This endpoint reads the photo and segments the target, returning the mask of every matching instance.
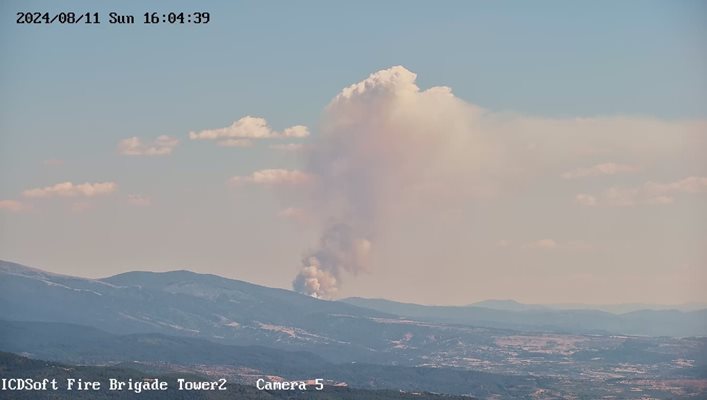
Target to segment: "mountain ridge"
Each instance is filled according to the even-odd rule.
[[[384,299],[370,299],[355,297],[340,300],[346,303],[391,314],[433,322],[481,326],[491,328],[536,331],[548,331],[566,333],[588,333],[663,336],[707,336],[707,309],[692,311],[666,310],[639,310],[616,315],[605,311],[591,309],[557,310],[550,308],[536,308],[517,310],[496,309],[471,305],[463,306],[429,306],[410,303],[402,303]]]
[[[619,334],[660,336],[707,336],[707,311],[639,311],[618,315],[596,310],[571,310],[535,309],[503,310],[474,306],[425,306],[382,299],[349,298],[338,301],[321,300],[285,289],[273,288],[211,274],[203,274],[185,270],[163,272],[131,271],[100,279],[81,278],[51,273],[19,264],[1,261],[0,269],[0,318],[12,320],[32,320],[77,323],[120,333],[137,333],[152,332],[201,337],[232,344],[267,344],[277,347],[307,350],[323,344],[336,348],[358,347],[356,352],[376,357],[370,349],[400,338],[381,339],[376,345],[360,343],[358,334],[365,335],[368,330],[385,326],[391,335],[405,335],[398,321],[404,316],[439,324],[456,324],[470,327],[572,333]]]
[[[614,304],[555,303],[525,303],[512,299],[487,299],[463,305],[429,305],[410,302],[404,302],[380,298],[367,298],[355,296],[333,300],[350,304],[360,299],[370,301],[387,301],[399,304],[429,307],[476,307],[507,311],[547,310],[564,311],[576,310],[599,311],[615,314],[623,314],[638,311],[674,311],[685,312],[707,310],[707,303],[694,302],[675,304],[618,303]],[[99,278],[88,278],[52,272],[35,267],[28,266],[12,261],[0,260],[0,272],[13,273],[22,276],[29,276],[18,272],[23,271],[30,271],[37,275],[43,275],[102,283],[111,283],[117,281],[122,281],[128,277],[143,276],[188,276],[212,278],[234,282],[252,287],[263,288],[265,289],[300,294],[291,290],[271,287],[233,278],[224,277],[216,274],[196,272],[188,269],[182,269],[166,271],[133,270]],[[329,301],[321,299],[316,299],[322,301]]]

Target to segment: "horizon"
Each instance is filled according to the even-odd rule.
[[[12,264],[25,268],[39,271],[50,274],[74,278],[100,281],[124,274],[137,273],[146,273],[163,274],[179,272],[185,272],[196,275],[207,275],[272,289],[280,289],[324,301],[344,301],[350,299],[359,299],[376,301],[380,300],[403,304],[416,305],[428,307],[483,307],[482,303],[501,303],[508,302],[522,306],[553,307],[557,310],[582,310],[575,308],[560,308],[564,306],[571,307],[588,307],[588,309],[619,315],[626,312],[646,310],[663,311],[669,311],[673,310],[683,312],[707,310],[707,303],[697,302],[691,302],[674,304],[646,303],[635,302],[631,303],[600,303],[596,304],[588,303],[529,303],[517,299],[505,298],[488,298],[475,300],[462,304],[436,304],[416,303],[397,300],[393,298],[352,296],[328,299],[320,299],[300,293],[290,288],[269,286],[232,277],[228,277],[206,272],[199,272],[189,269],[173,269],[161,271],[142,269],[132,269],[112,275],[99,277],[90,277],[62,274],[41,267],[26,265],[19,262],[0,259],[0,265],[5,263]],[[648,307],[629,311],[612,311],[600,309],[604,307],[631,307]],[[696,308],[687,310],[669,309],[665,307],[673,307]]]

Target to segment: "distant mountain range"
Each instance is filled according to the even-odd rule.
[[[688,303],[672,305],[637,303],[613,304],[591,304],[575,303],[553,304],[525,304],[510,299],[506,300],[486,300],[470,304],[470,306],[510,311],[545,310],[594,310],[603,311],[616,314],[621,314],[635,311],[652,310],[674,310],[686,312],[707,309],[707,303]]]
[[[676,310],[643,310],[617,314],[596,310],[583,309],[571,310],[558,310],[543,306],[525,305],[511,301],[487,301],[468,306],[428,306],[406,303],[402,303],[381,299],[348,298],[341,301],[349,304],[390,314],[408,317],[431,322],[485,327],[489,328],[568,333],[591,333],[660,336],[707,336],[707,310],[702,310],[685,312]]]
[[[595,398],[612,393],[627,395],[646,393],[647,377],[654,379],[702,379],[707,367],[707,311],[650,310],[616,314],[595,310],[560,310],[499,300],[461,307],[424,306],[382,300],[353,298],[340,301],[323,301],[287,290],[270,288],[212,275],[181,271],[159,273],[130,272],[102,279],[89,279],[55,274],[9,262],[0,262],[0,350],[42,359],[79,364],[123,365],[149,372],[182,371],[231,376],[238,383],[259,375],[273,375],[291,378],[320,377],[367,389],[399,389],[407,391],[430,391],[483,397],[526,398],[539,390],[562,398],[580,392]],[[655,389],[658,396],[669,395],[668,389]],[[684,393],[701,393],[697,386]],[[602,380],[619,375],[624,380]],[[588,375],[599,381],[586,382]]]
[[[141,333],[150,332],[200,337],[229,344],[250,345],[265,345],[289,349],[320,350],[323,344],[332,350],[330,356],[342,361],[377,361],[377,351],[405,333],[398,323],[390,322],[403,317],[413,317],[424,321],[499,329],[513,329],[570,333],[602,333],[659,336],[707,336],[707,310],[685,312],[674,310],[641,310],[618,315],[596,310],[557,310],[507,301],[486,302],[470,306],[425,306],[374,299],[351,298],[340,301],[324,301],[286,290],[270,288],[212,275],[181,271],[159,273],[147,272],[130,272],[102,279],[88,279],[55,274],[9,262],[0,262],[0,319],[77,323],[117,333]],[[383,324],[390,335],[361,341],[372,330],[380,329]]]

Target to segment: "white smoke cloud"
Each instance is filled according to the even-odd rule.
[[[367,79],[343,89],[324,110],[319,130],[307,146],[305,173],[313,177],[309,190],[311,196],[302,208],[316,219],[323,232],[320,245],[304,257],[301,270],[292,284],[300,292],[323,298],[334,296],[345,277],[368,269],[375,252],[376,235],[399,213],[415,218],[420,215],[430,216],[445,209],[469,207],[476,202],[521,190],[534,184],[537,178],[567,170],[581,162],[594,167],[570,171],[565,178],[637,172],[635,165],[651,165],[681,154],[686,162],[700,160],[706,142],[707,123],[703,121],[664,121],[651,118],[616,117],[578,118],[546,118],[491,112],[457,98],[448,87],[417,88],[416,74],[400,66],[372,73]],[[597,196],[582,194],[575,199],[580,204],[595,205],[603,201]],[[598,155],[604,158],[626,159],[627,164],[599,163]],[[335,234],[336,251],[332,251],[330,235],[345,230],[345,235]],[[361,250],[366,254],[366,263],[351,261],[361,256]],[[550,242],[543,242],[544,247],[551,247]],[[690,182],[692,188],[700,183]]]
[[[353,274],[368,270],[370,262],[370,252],[371,244],[368,240],[358,237],[349,225],[337,224],[328,228],[322,236],[318,248],[304,257],[302,269],[293,282],[294,290],[319,298],[332,298],[338,290],[337,284],[341,277],[342,272],[347,272]]]
[[[474,169],[476,165],[465,161],[466,155],[454,150],[458,146],[469,147],[472,117],[481,110],[462,102],[453,96],[448,88],[438,87],[422,91],[415,85],[416,75],[401,66],[371,74],[368,79],[344,89],[326,108],[320,132],[307,155],[308,159],[306,172],[316,177],[316,184],[312,186],[311,214],[320,216],[320,224],[325,227],[319,247],[304,257],[302,270],[293,283],[295,290],[317,297],[332,297],[345,274],[355,274],[369,269],[372,247],[378,224],[384,223],[385,213],[406,197],[423,197],[433,194],[438,194],[441,176],[463,179],[468,175],[463,169]]]

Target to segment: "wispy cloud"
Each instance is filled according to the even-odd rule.
[[[253,145],[253,141],[249,139],[227,139],[225,140],[221,140],[217,142],[218,145],[224,147],[250,147]]]
[[[280,151],[293,152],[300,151],[304,148],[304,144],[298,143],[288,143],[284,144],[271,144],[269,147],[272,149]]]
[[[252,144],[250,140],[263,139],[290,138],[303,138],[309,136],[309,131],[307,127],[302,125],[297,125],[289,127],[281,131],[275,131],[269,125],[266,119],[258,117],[249,116],[245,116],[234,122],[229,126],[222,128],[210,129],[189,133],[189,138],[193,140],[219,140],[217,143],[222,146],[239,147],[243,147]]]
[[[52,167],[61,166],[65,164],[64,160],[58,159],[48,159],[41,162],[46,166],[54,166]]]
[[[307,223],[311,221],[311,218],[304,209],[299,208],[295,207],[288,207],[278,212],[278,216],[282,218],[286,219],[300,223]]]
[[[131,205],[137,207],[147,207],[151,205],[151,198],[148,196],[137,194],[129,194],[127,197],[127,202]]]
[[[551,239],[541,239],[531,242],[527,243],[522,246],[523,248],[532,249],[536,249],[549,250],[557,248],[559,245],[555,240]]]
[[[577,251],[584,251],[591,250],[593,247],[591,243],[581,240],[574,240],[562,241],[546,238],[547,239],[542,239],[525,243],[520,247],[523,249],[543,250],[545,251],[554,250]]]
[[[92,183],[74,184],[71,182],[65,182],[41,188],[36,188],[23,191],[22,195],[29,198],[67,197],[78,197],[76,196],[91,197],[108,194],[117,191],[117,184],[113,182]]]
[[[17,213],[18,212],[25,211],[31,208],[28,204],[15,200],[0,200],[0,210],[5,210],[11,212]]]
[[[626,207],[645,204],[650,205],[672,204],[675,200],[675,196],[679,194],[690,194],[703,193],[707,192],[707,177],[687,177],[677,181],[666,183],[647,182],[640,186],[634,187],[611,187],[599,195],[593,195],[582,193],[575,196],[575,202],[584,206],[593,206]]]
[[[637,166],[625,164],[619,164],[610,162],[595,165],[587,168],[580,168],[569,171],[562,174],[561,177],[565,179],[573,179],[606,175],[614,175],[626,173],[633,173],[637,172],[641,169]]]
[[[585,206],[596,206],[598,202],[596,196],[580,193],[582,194],[577,194],[575,197],[575,202],[578,204]]]
[[[310,183],[314,178],[310,175],[298,170],[274,169],[263,169],[265,170],[254,171],[251,175],[245,176],[235,176],[230,179],[229,182],[234,185],[249,184],[255,184],[272,186],[279,185],[300,185]]]
[[[128,156],[162,156],[171,154],[176,146],[179,144],[179,140],[167,135],[162,135],[157,137],[154,141],[145,144],[139,137],[133,137],[121,140],[118,145],[118,150],[120,154]]]

